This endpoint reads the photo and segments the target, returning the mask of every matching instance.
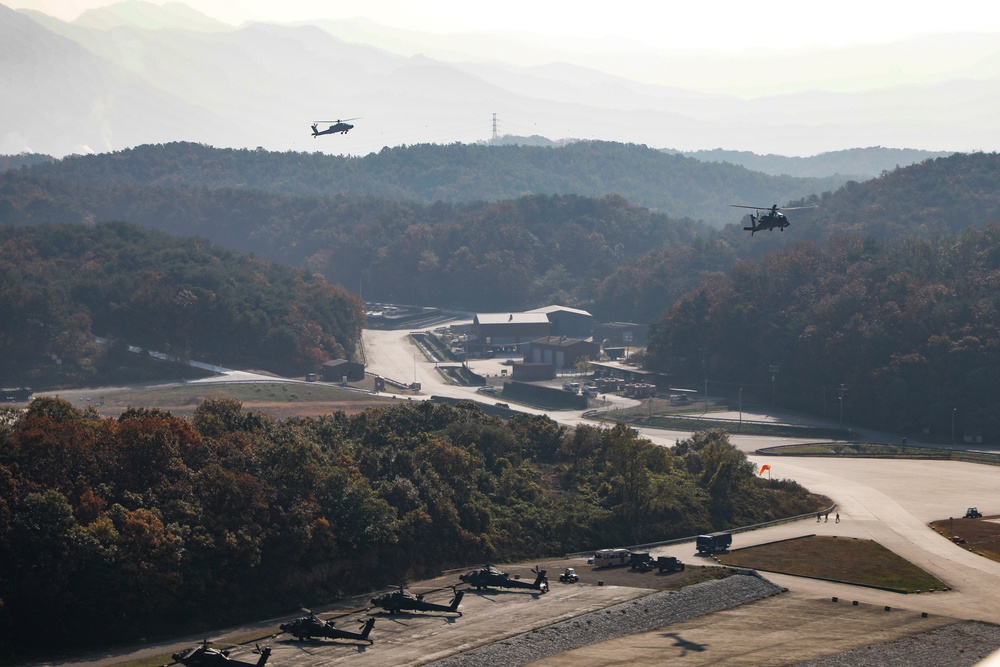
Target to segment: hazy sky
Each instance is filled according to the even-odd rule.
[[[739,49],[755,44],[767,49],[817,45],[837,45],[864,42],[881,42],[918,35],[946,32],[1000,32],[1000,4],[989,0],[952,0],[945,2],[886,0],[843,0],[823,6],[799,0],[618,0],[614,2],[587,0],[508,0],[498,3],[440,0],[184,0],[186,4],[214,18],[236,25],[246,20],[299,21],[320,18],[346,18],[363,15],[381,24],[441,33],[449,32],[518,29],[544,35],[598,38],[610,36],[628,37],[661,48]],[[70,21],[88,8],[111,4],[115,0],[0,0],[12,8],[31,7]]]

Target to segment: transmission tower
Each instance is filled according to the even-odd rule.
[[[492,125],[492,140],[495,144],[498,138],[497,121],[497,115],[495,112],[491,115],[493,116]]]

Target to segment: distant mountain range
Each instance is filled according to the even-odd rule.
[[[318,22],[308,25],[247,24],[237,28],[215,21],[177,2],[160,5],[130,0],[64,22],[34,11],[14,11],[0,4],[0,74],[9,93],[0,109],[0,153],[34,152],[55,155],[113,151],[142,144],[187,140],[220,147],[323,152],[363,155],[399,145],[490,142],[495,134],[614,141],[687,151],[717,148],[801,156],[861,146],[915,147],[943,151],[996,150],[1000,126],[1000,39],[963,38],[959,50],[948,39],[788,58],[779,67],[759,51],[723,60],[687,54],[646,54],[648,69],[660,72],[655,81],[624,77],[628,44],[592,67],[566,63],[568,51],[586,55],[588,45],[542,45],[507,35],[441,36],[392,30],[364,22]],[[350,134],[313,139],[308,131],[311,121],[362,116]],[[774,74],[774,86],[748,76],[754,66]],[[844,81],[831,79],[831,62],[845,66]],[[744,75],[751,91],[732,78]]]

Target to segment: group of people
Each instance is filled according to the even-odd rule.
[[[828,522],[829,516],[829,511],[825,512],[825,515],[822,511],[817,513],[817,522],[821,522],[821,519]],[[840,516],[838,511],[835,517],[835,523],[840,523]]]

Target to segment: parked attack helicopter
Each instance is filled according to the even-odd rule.
[[[797,210],[818,207],[815,205],[794,207],[790,207],[782,209],[775,204],[771,208],[740,205],[731,205],[732,207],[754,209],[756,212],[756,217],[752,212],[750,215],[750,226],[742,228],[746,231],[751,231],[751,236],[757,231],[761,231],[765,230],[770,231],[777,227],[781,232],[791,224],[785,215],[781,211]],[[766,210],[766,214],[761,212]]]
[[[370,618],[362,623],[362,628],[360,632],[353,632],[336,628],[333,620],[322,621],[315,613],[308,609],[304,609],[307,615],[279,626],[281,630],[290,634],[300,640],[318,637],[334,639],[343,639],[373,642],[369,636],[375,622],[375,618]]]
[[[456,591],[449,605],[436,604],[424,601],[422,594],[413,594],[400,585],[398,590],[388,592],[371,599],[372,605],[387,610],[390,614],[397,613],[403,610],[414,611],[458,612],[459,605],[464,595],[464,591]]]
[[[256,663],[238,660],[230,657],[228,650],[209,648],[209,642],[205,641],[201,645],[172,654],[173,661],[188,667],[264,667],[271,653],[271,647],[265,646],[262,650],[258,645],[254,651],[261,656]]]
[[[462,582],[469,584],[479,590],[490,588],[512,588],[537,590],[543,593],[548,592],[548,581],[546,577],[547,571],[543,569],[533,568],[532,572],[536,574],[535,582],[527,582],[511,578],[508,573],[501,571],[490,564],[486,564],[483,568],[471,571],[459,577]]]
[[[311,125],[312,135],[315,138],[322,135],[338,133],[345,134],[355,126],[346,121],[356,120],[359,118],[351,118],[346,120],[326,121],[322,120],[316,121]],[[321,123],[334,123],[324,130],[319,130],[317,126]]]

